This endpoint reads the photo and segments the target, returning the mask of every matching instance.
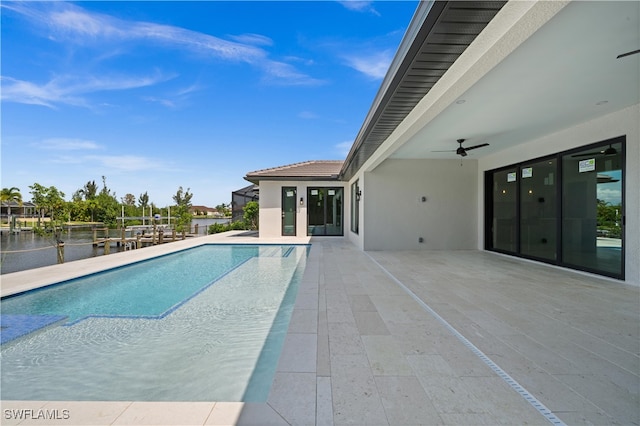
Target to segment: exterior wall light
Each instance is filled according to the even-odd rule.
[[[358,189],[355,195],[356,195],[356,201],[360,201],[362,196],[362,191],[359,189]]]
[[[300,206],[303,206],[304,205],[304,201],[303,197],[300,197],[300,201],[299,202]]]

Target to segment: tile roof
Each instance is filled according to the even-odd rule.
[[[245,196],[253,196],[257,195],[259,188],[256,184],[252,184],[237,190],[233,191],[232,194],[235,194]]]
[[[262,180],[285,180],[289,179],[298,180],[336,180],[343,164],[343,160],[316,160],[297,163],[266,169],[250,172],[244,178],[252,183],[256,183]]]

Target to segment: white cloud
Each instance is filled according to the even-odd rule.
[[[380,16],[379,12],[372,6],[373,2],[371,1],[347,0],[339,1],[340,5],[341,4],[347,9],[358,12],[366,12],[371,13],[375,15]]]
[[[266,46],[273,46],[273,40],[269,37],[257,34],[243,34],[241,35],[234,35],[228,36],[233,40],[237,42],[245,44],[249,44],[259,46],[259,45]]]
[[[393,59],[394,53],[390,50],[385,50],[367,54],[353,55],[345,55],[343,56],[348,66],[364,74],[373,79],[380,79],[384,78]]]
[[[617,205],[621,203],[622,197],[622,193],[621,186],[618,182],[618,184],[604,184],[598,185],[597,192],[597,198],[608,203],[612,205]]]
[[[310,111],[303,111],[298,114],[299,119],[300,118],[305,119],[316,119],[320,117],[315,113]]]
[[[210,35],[178,27],[147,22],[122,20],[108,15],[92,13],[72,4],[61,2],[41,2],[13,5],[8,8],[41,24],[53,33],[53,40],[63,40],[68,43],[87,46],[94,44],[105,50],[107,42],[116,43],[147,42],[164,45],[171,48],[186,50],[207,56],[211,56],[231,61],[244,62],[257,67],[267,73],[266,81],[274,82],[279,79],[278,84],[293,85],[316,85],[322,82],[299,71],[289,64],[268,59],[268,51],[256,46],[270,46],[274,44],[270,38],[257,34],[248,34],[232,36],[232,40],[226,40]],[[40,97],[38,102],[26,102],[23,97],[22,103],[42,103],[47,99]],[[119,50],[111,48],[109,55],[115,54]],[[50,106],[46,101],[45,105]]]
[[[94,150],[103,149],[102,146],[93,141],[80,139],[62,138],[51,138],[42,141],[42,142],[35,144],[39,148],[47,150],[65,151],[80,150]]]
[[[322,80],[313,78],[305,74],[300,72],[294,67],[286,63],[275,61],[266,61],[262,64],[262,68],[265,72],[267,74],[263,80],[280,85],[295,86],[314,86],[326,84],[326,82]]]
[[[164,106],[168,108],[173,109],[177,108],[176,104],[173,100],[162,98],[151,96],[146,96],[141,99],[151,103],[156,103]]]
[[[100,77],[67,75],[55,77],[43,84],[39,84],[7,77],[1,77],[2,87],[1,99],[4,101],[45,106],[53,109],[57,105],[62,104],[85,107],[91,106],[82,95],[103,91],[124,90],[149,86],[168,80],[173,76],[163,76],[157,73],[155,75],[135,77],[129,76],[104,76]]]
[[[353,144],[353,141],[345,141],[335,145],[336,152],[343,157],[347,156]]]

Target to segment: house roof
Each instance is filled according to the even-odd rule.
[[[29,202],[25,202],[19,203],[15,201],[2,201],[0,204],[4,207],[12,207],[10,208],[19,207],[37,207],[35,203]]]
[[[247,173],[245,179],[255,184],[262,180],[337,180],[338,176],[343,164],[342,160],[316,160],[314,161],[309,161],[260,170]]]
[[[248,196],[252,197],[257,196],[257,195],[259,191],[259,186],[255,184],[250,185],[234,191],[231,193],[243,196]]]
[[[433,2],[420,2],[403,40],[341,170],[341,177],[348,181],[407,116],[419,102],[431,89],[501,9],[507,1],[437,1]]]
[[[209,212],[213,212],[218,211],[214,208],[209,207],[202,205],[192,205],[189,209],[189,211],[194,211]]]

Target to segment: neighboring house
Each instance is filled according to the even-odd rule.
[[[260,186],[260,236],[292,235],[341,235],[363,250],[486,250],[608,276],[640,285],[640,165],[640,2],[531,1],[485,2],[421,2],[345,162],[331,162],[332,173],[317,177],[313,166],[324,162],[311,162],[248,173],[246,179]],[[601,209],[613,211],[613,218],[605,220]],[[333,188],[334,203],[329,200],[329,188]],[[291,190],[297,209],[291,208]]]
[[[231,222],[242,221],[244,218],[244,208],[250,201],[259,201],[259,189],[258,185],[253,184],[232,192],[232,217]]]
[[[199,216],[203,215],[211,217],[221,217],[222,215],[215,209],[210,207],[204,206],[197,206],[193,205],[195,206],[191,206],[189,210],[191,214],[195,216]]]
[[[14,216],[25,217],[30,217],[38,215],[37,207],[33,202],[28,202],[18,203],[14,201],[9,202],[5,201],[2,201],[0,207],[0,216],[6,217],[10,214]]]

